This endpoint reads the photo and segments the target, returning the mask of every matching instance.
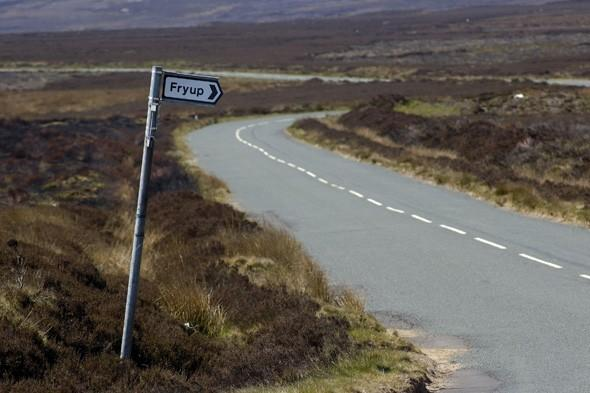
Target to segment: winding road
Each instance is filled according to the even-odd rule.
[[[433,186],[380,167],[357,162],[293,140],[283,130],[298,117],[325,115],[315,114],[269,117],[217,124],[190,134],[187,140],[201,167],[222,179],[229,185],[236,203],[248,213],[281,222],[288,227],[327,271],[334,283],[352,286],[364,292],[370,310],[389,313],[403,320],[411,321],[432,334],[456,336],[466,341],[471,350],[460,360],[466,367],[481,370],[500,382],[498,393],[590,393],[590,230],[522,216],[474,199],[464,194]]]

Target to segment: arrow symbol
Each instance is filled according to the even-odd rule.
[[[224,95],[222,87],[217,78],[206,76],[202,76],[190,74],[185,74],[171,73],[164,72],[164,78],[162,98],[164,100],[190,102],[198,104],[209,105],[215,105],[221,98]]]
[[[208,100],[214,100],[217,96],[219,92],[215,84],[210,84],[211,93],[209,97],[208,96]]]

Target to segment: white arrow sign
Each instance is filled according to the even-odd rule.
[[[222,89],[218,79],[213,77],[185,74],[169,73],[165,71],[164,75],[162,99],[167,100],[182,101],[210,105],[215,105],[223,95]]]

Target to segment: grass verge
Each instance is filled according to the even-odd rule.
[[[531,120],[528,126],[522,126],[522,118],[506,117],[492,120],[485,117],[461,118],[449,115],[448,108],[440,111],[411,104],[409,113],[407,101],[401,100],[402,111],[398,111],[399,100],[388,101],[376,102],[358,108],[339,118],[302,120],[288,130],[291,135],[308,143],[332,150],[349,157],[379,165],[439,185],[443,185],[506,208],[559,221],[590,226],[590,190],[587,182],[582,180],[590,168],[585,162],[590,158],[590,147],[587,134],[579,119],[547,114]]]
[[[217,178],[208,174],[198,166],[196,159],[190,150],[186,140],[188,133],[197,129],[216,123],[218,120],[215,118],[207,118],[209,119],[197,120],[190,122],[186,122],[175,128],[172,134],[172,138],[174,146],[174,150],[168,153],[177,160],[184,170],[189,174],[196,185],[199,192],[206,199],[216,201],[222,203],[227,203],[230,199],[230,192],[228,187],[224,182]]]
[[[240,390],[239,393],[349,393],[364,392],[368,393],[389,392],[404,392],[423,393],[427,392],[426,386],[432,373],[433,363],[406,341],[400,338],[395,332],[386,330],[373,318],[365,312],[358,297],[346,290],[343,296],[348,300],[339,306],[325,305],[319,314],[343,317],[348,321],[353,350],[336,360],[331,366],[315,370],[305,377],[288,384],[252,387]]]

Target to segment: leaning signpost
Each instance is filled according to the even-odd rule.
[[[120,356],[123,359],[128,359],[131,353],[133,324],[137,298],[141,262],[143,246],[149,184],[160,103],[166,101],[177,101],[205,105],[216,105],[223,94],[219,80],[212,77],[177,73],[164,71],[161,67],[153,66],[151,74],[151,78],[142,162],[138,198],[132,253],[130,264],[129,279],[124,323]]]

